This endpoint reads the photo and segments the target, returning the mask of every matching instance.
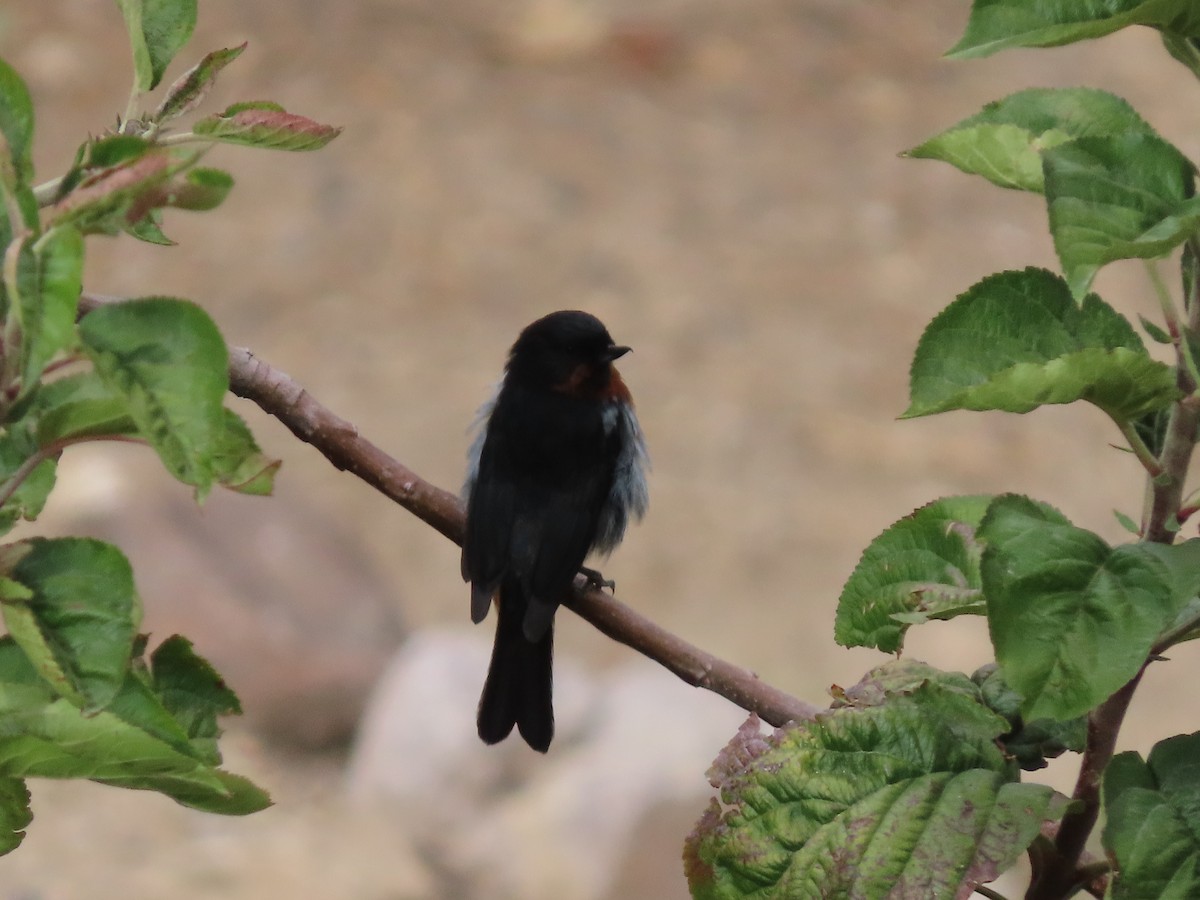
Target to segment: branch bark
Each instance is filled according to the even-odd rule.
[[[460,546],[466,517],[459,497],[426,481],[362,436],[354,425],[328,409],[289,376],[244,348],[230,347],[230,390],[235,394],[251,401],[289,428],[296,437],[317,449],[338,469],[352,473]],[[604,592],[590,585],[581,575],[566,606],[604,634],[654,660],[691,685],[715,692],[774,726],[811,718],[822,710],[760,680],[753,672],[709,654],[670,632]],[[80,300],[80,313],[124,299],[85,293]]]

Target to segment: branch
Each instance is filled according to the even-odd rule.
[[[289,428],[301,440],[319,450],[336,468],[352,473],[460,546],[466,521],[462,503],[456,495],[432,485],[361,436],[355,426],[329,410],[290,377],[244,348],[230,348],[230,388],[233,393],[252,401]],[[588,586],[582,575],[576,582],[572,596],[564,605],[609,637],[651,658],[691,685],[712,691],[777,727],[793,721],[811,718],[822,710],[760,680],[753,672],[711,655],[666,630],[599,589]],[[80,314],[119,299],[85,293],[80,300]]]

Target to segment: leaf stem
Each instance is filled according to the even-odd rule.
[[[973,892],[990,900],[1008,900],[1005,896],[994,890],[983,885],[976,885]]]
[[[185,131],[159,137],[156,142],[158,146],[171,146],[189,143],[214,143],[211,139],[198,135],[192,131]]]
[[[1175,305],[1168,288],[1155,261],[1145,260],[1144,267],[1152,284],[1171,337],[1174,343],[1179,361],[1186,369],[1193,383],[1200,384],[1200,369],[1193,354],[1190,339],[1192,328],[1181,325]]]
[[[1128,443],[1130,449],[1141,463],[1151,479],[1157,478],[1163,473],[1162,466],[1138,433],[1132,422],[1126,420],[1122,421],[1114,420]]]
[[[0,485],[0,508],[8,502],[37,466],[47,460],[58,456],[68,447],[79,443],[108,441],[145,444],[144,440],[123,435],[87,435],[60,439],[40,448],[22,462],[15,472]]]

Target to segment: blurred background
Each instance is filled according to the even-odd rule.
[[[917,506],[944,494],[1020,491],[1056,505],[1078,524],[1120,540],[1112,509],[1139,514],[1143,480],[1109,423],[1093,408],[1048,408],[1023,417],[962,413],[902,423],[909,360],[926,321],[978,279],[1000,269],[1055,264],[1040,202],[931,162],[899,160],[898,152],[1021,87],[1086,84],[1116,91],[1195,159],[1197,88],[1146,29],[1055,52],[1012,52],[969,64],[940,59],[964,27],[967,4],[950,0],[895,4],[832,0],[526,0],[505,4],[473,0],[202,0],[197,34],[166,75],[168,83],[207,51],[249,41],[200,112],[259,98],[346,129],[325,151],[298,155],[218,146],[205,162],[231,170],[239,184],[214,214],[167,213],[173,249],[99,238],[90,242],[86,286],[96,293],[187,296],[211,311],[230,343],[251,347],[425,478],[454,490],[461,482],[468,427],[520,327],[554,308],[587,308],[636,351],[620,367],[635,393],[653,457],[651,514],[603,568],[624,599],[679,634],[818,704],[884,657],[833,645],[836,596],[868,540]],[[182,630],[242,694],[247,716],[228,723],[227,763],[272,790],[278,805],[242,821],[191,813],[160,797],[83,784],[34,783],[34,821],[24,846],[0,863],[1,900],[171,896],[177,898],[673,898],[686,896],[678,850],[709,795],[703,772],[742,717],[564,614],[558,627],[559,739],[544,759],[516,743],[483,749],[470,727],[490,640],[490,625],[470,629],[456,547],[320,457],[250,405],[235,401],[268,453],[285,460],[274,501],[219,495],[198,510],[147,450],[72,448],[38,533],[91,533],[117,542],[131,556],[154,640]],[[82,0],[6,0],[0,11],[0,54],[24,76],[35,98],[38,180],[62,173],[82,138],[111,126],[126,103],[131,66],[116,4]],[[1134,705],[1121,746],[1144,751],[1159,737],[1193,729],[1197,652],[1185,646],[1172,664],[1153,667]],[[961,620],[912,632],[905,654],[969,672],[987,658],[985,623]],[[1156,310],[1140,265],[1105,270],[1097,290],[1129,314]],[[1069,793],[1075,761],[1063,760],[1047,776]]]

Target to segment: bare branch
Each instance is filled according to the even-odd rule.
[[[352,473],[457,544],[462,542],[465,514],[458,496],[432,485],[363,437],[355,426],[329,410],[290,377],[244,348],[230,348],[230,388],[233,393],[252,401],[289,428],[301,440],[313,446],[337,468]],[[597,588],[589,587],[581,575],[571,598],[565,605],[604,634],[654,660],[691,685],[711,690],[775,726],[811,718],[822,710],[760,680],[753,672],[718,658],[681,639]],[[80,314],[105,304],[123,299],[84,293],[80,300]]]

